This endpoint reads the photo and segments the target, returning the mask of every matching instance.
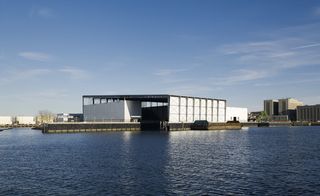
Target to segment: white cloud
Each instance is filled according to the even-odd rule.
[[[292,49],[303,49],[307,48],[320,46],[320,43],[312,43],[314,44],[310,44],[299,46],[298,46]]]
[[[229,61],[234,65],[241,68],[229,73],[218,80],[225,81],[224,84],[234,84],[239,82],[252,81],[265,78],[270,78],[288,70],[300,67],[320,64],[320,54],[319,56],[320,48],[320,43],[316,42],[311,42],[307,40],[294,38],[285,38],[287,39],[282,39],[257,42],[250,42],[231,44],[224,45],[216,50],[217,52],[228,57]],[[217,83],[221,85],[221,82]]]
[[[90,75],[86,72],[88,71],[72,67],[67,67],[63,68],[58,70],[58,71],[66,74],[73,79],[86,79],[90,77]]]
[[[40,61],[44,62],[48,61],[52,59],[52,56],[48,54],[44,53],[36,52],[21,52],[18,54],[21,58],[22,57],[29,60]]]
[[[242,82],[250,81],[260,79],[267,77],[270,73],[272,71],[268,71],[249,69],[240,69],[232,72],[228,75],[222,78],[218,78],[218,80],[214,83],[221,85],[232,85],[237,83]]]

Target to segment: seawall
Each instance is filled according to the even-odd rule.
[[[91,122],[90,123],[82,122],[80,123],[54,123],[44,124],[38,128],[42,130],[43,133],[67,133],[88,132],[95,132],[116,131],[140,131],[140,123],[127,123],[121,122],[123,123],[107,122],[103,123],[103,122],[99,123],[95,123]]]
[[[87,122],[78,122],[74,123],[54,123],[44,124],[35,128],[42,130],[43,133],[68,133],[91,132],[98,132],[119,131],[141,131],[141,126],[139,122],[133,123],[134,122],[127,123],[121,122],[103,122],[99,123]],[[164,131],[174,131],[197,130],[202,130],[192,127],[193,123],[168,123],[168,129]],[[208,130],[224,130],[237,129],[241,129],[240,123],[236,125],[227,123],[210,123],[210,126],[205,129]]]

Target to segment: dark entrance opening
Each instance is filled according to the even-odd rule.
[[[162,106],[146,107],[142,108],[141,115],[141,130],[143,131],[162,130],[167,130],[168,126],[168,122],[169,118],[168,113],[168,106],[166,105],[167,106]]]

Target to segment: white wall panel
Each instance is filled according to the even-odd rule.
[[[200,113],[200,108],[198,107],[194,107],[194,115],[199,115]]]
[[[179,97],[175,97],[171,96],[170,99],[170,105],[179,105]]]
[[[218,112],[217,108],[214,107],[212,113],[212,117],[213,117],[212,121],[214,122],[218,122]],[[217,102],[216,101],[216,103],[217,103]]]
[[[202,115],[206,115],[206,108],[205,107],[201,107],[201,112],[200,110],[201,114]]]
[[[180,106],[180,114],[186,114],[187,110],[186,106]]]
[[[212,107],[207,107],[207,121],[212,122]]]
[[[213,118],[212,122],[218,122],[218,119],[216,115],[214,115]]]
[[[225,122],[225,109],[223,108],[224,109],[219,109],[218,112],[218,122]]]
[[[187,120],[187,119],[186,115],[180,115],[180,122],[186,122]]]
[[[193,122],[194,121],[193,116],[194,115],[188,115],[187,118],[187,122]]]
[[[195,107],[199,107],[200,105],[200,100],[196,98],[194,100],[194,105]]]
[[[185,106],[187,105],[187,98],[183,97],[181,97],[180,100],[180,105]]]
[[[179,122],[179,115],[177,114],[170,114],[169,119],[170,122]]]
[[[171,105],[169,110],[170,112],[170,114],[179,114],[179,106],[177,106]]]
[[[192,115],[193,117],[193,107],[188,107],[187,110],[188,115]]]
[[[224,108],[226,104],[225,105],[225,101],[221,101],[220,99],[219,104],[219,108]]]
[[[205,119],[209,122],[212,122],[212,115],[207,115],[207,119]]]
[[[207,109],[206,113],[208,114],[206,115],[212,115],[212,107],[207,107],[209,108],[205,108]]]
[[[206,107],[206,99],[201,99],[201,107]]]
[[[207,107],[210,108],[212,107],[212,100],[207,100]]]
[[[188,98],[188,106],[193,106],[194,105],[193,102],[193,98]]]
[[[218,107],[218,101],[217,100],[213,100],[213,107],[216,108]]]

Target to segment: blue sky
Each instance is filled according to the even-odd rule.
[[[0,0],[0,115],[32,115],[44,109],[54,112],[81,112],[81,96],[85,94],[130,94],[165,93],[200,96],[227,99],[229,106],[248,107],[250,111],[261,110],[263,99],[293,97],[307,104],[320,103],[320,1],[284,1],[264,1],[242,0],[237,1],[173,0],[148,0],[144,1],[136,0],[67,1],[63,0],[49,1],[44,0],[38,1]]]

